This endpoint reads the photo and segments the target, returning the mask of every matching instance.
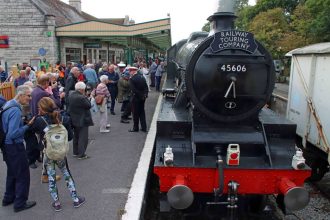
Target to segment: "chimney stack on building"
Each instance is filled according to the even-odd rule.
[[[81,0],[69,0],[69,5],[75,8],[76,8],[76,9],[80,14],[81,12]]]

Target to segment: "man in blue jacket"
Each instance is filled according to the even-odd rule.
[[[30,125],[32,125],[34,118],[29,121],[27,125],[23,125],[22,116],[22,105],[28,105],[31,99],[31,94],[32,90],[28,85],[17,86],[17,94],[14,99],[7,102],[2,108],[6,109],[2,114],[2,123],[3,129],[6,135],[3,154],[7,167],[6,188],[3,200],[2,201],[2,206],[7,206],[14,203],[14,211],[19,212],[37,205],[35,201],[28,201],[30,182],[30,175],[27,155],[24,144],[24,134]]]

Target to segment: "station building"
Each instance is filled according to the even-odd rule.
[[[81,10],[81,0],[69,0],[69,5],[59,0],[5,0],[0,5],[1,16],[0,17],[0,65],[4,66],[8,69],[13,65],[26,62],[37,68],[44,59],[48,62],[53,65],[58,61],[65,63],[69,61],[77,62],[82,61],[85,63],[90,62],[95,63],[100,61],[105,62],[117,63],[121,61],[132,64],[134,57],[152,57],[160,53],[164,53],[171,45],[171,29],[170,18],[161,19],[137,24],[127,16],[120,18],[100,19],[86,13]],[[111,6],[116,8],[116,4]]]

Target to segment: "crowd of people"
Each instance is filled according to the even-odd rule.
[[[16,79],[12,80],[16,89],[16,96],[11,100],[7,101],[0,97],[1,112],[0,110],[1,121],[0,132],[3,131],[5,137],[1,148],[7,168],[6,187],[1,206],[7,206],[13,203],[15,213],[35,206],[37,202],[28,200],[30,180],[30,173],[29,168],[37,169],[37,161],[42,162],[42,170],[41,183],[48,183],[50,195],[53,200],[52,206],[56,212],[62,210],[55,182],[62,178],[56,174],[55,165],[61,170],[72,199],[74,207],[78,208],[86,201],[84,197],[78,195],[72,176],[67,166],[67,159],[52,159],[44,153],[47,146],[45,136],[52,124],[60,124],[65,127],[68,141],[72,140],[73,150],[73,156],[80,160],[90,158],[86,153],[88,145],[88,137],[89,127],[94,125],[95,115],[99,113],[99,132],[104,133],[110,132],[110,124],[108,114],[116,115],[115,108],[116,103],[121,103],[121,123],[129,124],[133,116],[133,125],[129,132],[147,131],[146,117],[144,107],[150,87],[156,87],[156,91],[160,91],[161,78],[164,71],[164,63],[157,59],[149,63],[142,59],[136,59],[134,64],[130,66],[122,62],[116,65],[104,63],[79,65],[69,62],[65,65],[57,63],[55,72],[47,72],[45,67],[36,73],[31,66],[25,64],[19,71],[19,75]],[[1,82],[7,81],[11,74],[5,73],[4,68],[0,66],[0,76]]]

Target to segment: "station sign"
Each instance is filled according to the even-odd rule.
[[[225,50],[231,49],[242,50],[246,51],[250,53],[254,53],[258,46],[257,45],[253,34],[248,32],[236,30],[229,30],[225,31],[222,31],[215,33],[214,38],[211,44],[210,43],[210,47],[213,53],[216,53]]]
[[[101,43],[84,43],[84,48],[102,48],[102,47]]]
[[[0,48],[9,48],[9,37],[5,35],[0,35]]]

